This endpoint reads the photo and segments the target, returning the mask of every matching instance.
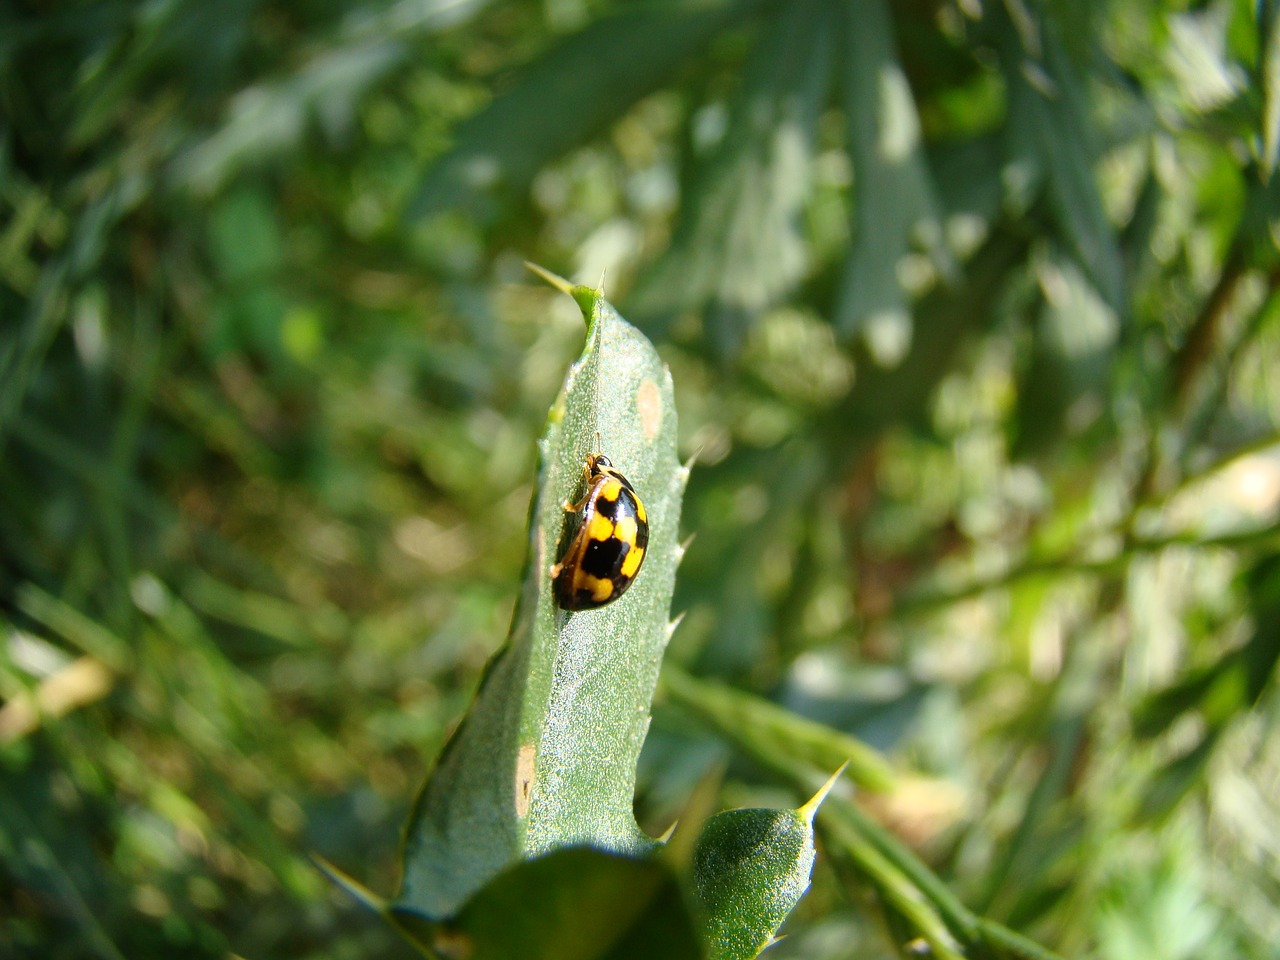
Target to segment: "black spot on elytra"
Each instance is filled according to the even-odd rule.
[[[637,528],[635,537],[636,545],[641,548],[647,547],[649,537],[648,524],[644,522],[640,522],[637,516]]]
[[[615,522],[618,517],[621,504],[619,499],[610,500],[602,495],[596,498],[594,505],[596,512]]]
[[[630,546],[614,537],[607,541],[592,540],[584,552],[580,565],[583,571],[593,576],[603,579],[612,579],[616,577]]]

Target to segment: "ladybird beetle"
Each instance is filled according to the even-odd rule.
[[[618,471],[604,455],[596,454],[585,457],[584,472],[586,491],[577,503],[564,502],[565,512],[579,514],[577,529],[563,558],[551,568],[555,600],[561,608],[572,611],[591,609],[606,605],[621,596],[635,580],[645,556],[648,539],[647,512],[630,481]]]

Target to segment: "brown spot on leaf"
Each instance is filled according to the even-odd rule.
[[[660,430],[662,417],[662,396],[658,386],[653,380],[645,380],[639,387],[637,394],[637,408],[640,416],[641,426],[646,439],[652,440],[656,438]]]
[[[518,752],[515,787],[515,804],[517,815],[522,818],[527,815],[536,769],[536,745],[532,743],[521,744]]]

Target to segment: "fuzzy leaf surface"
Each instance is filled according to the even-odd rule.
[[[693,879],[713,960],[752,960],[773,941],[776,932],[808,888],[815,858],[814,835],[810,809],[793,810],[781,809],[741,809],[722,812],[709,819],[701,830],[693,855]]]

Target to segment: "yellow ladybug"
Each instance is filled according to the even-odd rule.
[[[648,541],[647,512],[630,481],[601,453],[585,457],[584,472],[586,491],[577,503],[564,503],[566,512],[579,514],[577,529],[564,556],[551,569],[555,600],[561,608],[572,611],[591,609],[606,605],[621,596],[635,580],[644,558]]]

